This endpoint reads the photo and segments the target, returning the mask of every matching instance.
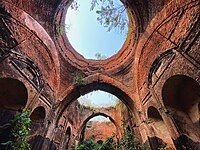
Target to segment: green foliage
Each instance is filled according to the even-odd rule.
[[[104,143],[100,144],[99,144],[98,148],[100,148],[97,150],[115,150],[116,148],[116,144],[113,139],[113,137],[110,137],[106,139],[107,140],[102,142]]]
[[[167,147],[159,147],[158,150],[167,150]]]
[[[93,11],[96,6],[97,8],[97,5],[100,5],[100,10],[97,10],[96,13],[98,14],[97,21],[99,21],[99,23],[105,27],[106,27],[108,32],[112,30],[113,28],[117,28],[122,33],[128,24],[128,19],[126,16],[126,7],[128,6],[122,4],[118,4],[114,3],[114,0],[91,0],[91,4],[90,11]],[[71,8],[72,9],[76,11],[78,10],[79,5],[77,1],[78,0],[73,0],[73,1],[70,6]],[[63,31],[63,29],[58,29],[60,33],[60,30]]]
[[[120,32],[124,31],[125,27],[128,26],[128,18],[126,16],[126,5],[125,8],[123,4],[115,4],[113,0],[92,0],[91,5],[90,11],[91,10],[92,10],[98,5],[100,5],[101,9],[96,11],[96,13],[100,16],[96,19],[100,22],[100,24],[107,28],[107,31],[111,31],[113,28],[117,28],[121,31]]]
[[[97,60],[101,60],[106,59],[106,56],[101,54],[102,53],[98,52],[95,54],[95,56]]]
[[[27,140],[27,136],[29,135],[29,128],[31,124],[31,121],[29,117],[30,113],[30,111],[25,109],[20,113],[18,112],[15,116],[13,120],[12,119],[10,124],[11,126],[11,134],[12,132],[11,140],[5,143],[2,144],[4,145],[6,145],[10,148],[8,149],[17,150],[30,150],[31,148],[31,147]]]
[[[125,127],[124,132],[125,132],[119,143],[118,148],[118,150],[140,150],[145,149],[144,145],[141,145],[136,137],[130,129],[126,128]]]
[[[159,150],[167,150],[167,147],[166,146],[162,146],[157,149]]]
[[[77,72],[75,75],[74,79],[76,84],[79,85],[85,85],[84,76],[82,72]]]
[[[64,35],[65,33],[65,26],[61,25],[57,25],[56,27],[57,35],[60,36]]]
[[[138,140],[135,136],[129,129],[125,129],[123,137],[122,137],[118,143],[116,143],[113,139],[113,137],[109,137],[104,141],[100,143],[101,142],[97,143],[99,142],[96,143],[93,137],[92,137],[88,139],[83,141],[83,143],[76,147],[74,146],[73,145],[72,150],[146,150],[146,148],[145,146],[140,144]]]
[[[115,150],[115,141],[114,143],[113,137],[110,137],[106,139],[106,140],[101,143],[94,142],[96,141],[93,139],[95,138],[91,137],[90,138],[84,141],[82,141],[84,142],[77,147],[73,146],[72,145],[72,150]]]

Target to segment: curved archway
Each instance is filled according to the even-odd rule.
[[[60,117],[64,111],[67,106],[71,103],[76,100],[81,96],[93,91],[98,90],[104,91],[114,95],[124,103],[127,107],[129,109],[130,109],[132,113],[135,107],[134,104],[138,104],[139,103],[134,103],[131,97],[130,92],[127,87],[118,82],[112,78],[109,77],[104,75],[99,74],[95,74],[87,78],[86,81],[87,84],[82,86],[78,86],[74,85],[68,88],[64,94],[64,99],[60,104],[60,106],[58,112],[58,116]],[[139,106],[136,107],[140,108]],[[136,113],[135,115],[137,115]]]
[[[16,79],[10,78],[0,78],[0,143],[8,142],[11,131],[10,126],[6,124],[10,123],[10,120],[13,119],[16,112],[20,111],[24,108],[25,108],[28,98],[28,94],[27,89],[24,84],[20,81]],[[1,145],[0,144],[0,149],[4,149],[5,147]]]
[[[64,92],[63,96],[61,96],[62,101],[60,103],[57,108],[56,114],[59,114],[57,115],[57,119],[55,125],[56,126],[58,126],[59,120],[60,117],[61,119],[63,115],[67,109],[71,106],[72,102],[76,101],[79,97],[86,94],[96,90],[99,90],[107,92],[115,96],[124,103],[126,107],[130,113],[131,116],[135,116],[133,117],[131,117],[133,122],[136,123],[135,118],[139,117],[138,116],[138,110],[137,112],[135,108],[135,107],[139,107],[138,108],[137,110],[141,108],[140,107],[135,105],[135,104],[138,105],[140,104],[136,102],[135,103],[133,102],[132,97],[133,96],[127,87],[121,83],[110,77],[98,73],[85,78],[85,85],[78,86],[77,84],[71,86]],[[140,136],[139,132],[137,132],[138,134],[137,136],[141,137]]]
[[[8,78],[0,78],[0,105],[2,108],[16,110],[20,110],[24,108],[27,102],[28,97],[28,93],[26,88],[24,84],[20,81],[16,79]]]
[[[39,129],[39,128],[43,126],[46,115],[46,111],[44,107],[40,106],[36,108],[35,108],[32,113],[31,112],[30,118],[32,122],[31,127],[31,132],[32,134]]]
[[[43,122],[46,116],[46,111],[44,107],[40,106],[36,108],[35,108],[31,114],[30,117],[32,122],[35,123],[39,123]]]
[[[78,139],[81,143],[84,139],[84,133],[86,128],[87,122],[88,122],[93,118],[98,116],[102,116],[106,118],[110,118],[108,119],[115,125],[116,129],[116,136],[117,134],[120,138],[121,137],[121,133],[122,134],[120,130],[120,128],[117,124],[113,118],[108,115],[104,113],[98,112],[99,113],[95,113],[86,118],[83,122],[79,129]]]
[[[159,146],[165,145],[165,143],[166,143],[168,147],[173,148],[171,149],[175,148],[169,132],[166,125],[165,124],[162,117],[159,112],[155,107],[151,106],[148,109],[147,113],[149,126],[150,126],[152,131],[155,132],[152,134],[156,137],[151,137],[151,139],[155,139],[157,142],[157,144],[154,143],[153,146],[157,146],[156,149],[160,147]]]
[[[40,106],[36,108],[35,108],[33,112],[31,113],[30,117],[33,123],[34,122],[43,122],[46,116],[46,112],[44,107]]]
[[[198,111],[199,113],[198,105],[200,101],[200,86],[198,82],[192,78],[188,76],[184,75],[175,75],[166,80],[163,87],[162,92],[163,102],[165,106],[168,110],[170,114],[171,114],[180,133],[188,135],[190,137],[195,140],[199,140],[200,131],[199,130],[195,125],[199,120],[199,116]]]
[[[63,146],[64,144],[64,148],[62,149],[67,150],[70,142],[71,136],[71,128],[69,127],[68,126],[65,134],[64,142]]]
[[[153,121],[163,121],[163,120],[160,114],[156,108],[152,106],[151,105],[148,109],[147,113],[148,117],[148,119],[149,119]]]

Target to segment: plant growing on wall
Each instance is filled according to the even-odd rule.
[[[78,85],[85,85],[85,83],[84,76],[82,72],[76,72],[74,78],[75,83]]]
[[[30,111],[25,109],[21,112],[16,114],[13,120],[12,119],[10,123],[11,129],[11,136],[10,141],[6,142],[7,143],[2,143],[2,145],[7,145],[7,149],[16,150],[31,150],[31,147],[27,140],[27,136],[29,135],[29,128],[31,124],[31,121],[29,117],[30,113]]]
[[[124,134],[122,138],[121,138],[119,143],[118,146],[118,150],[144,150],[146,149],[144,145],[141,145],[136,137],[133,132],[129,129],[128,128],[124,128]]]
[[[83,141],[83,143],[76,147],[74,146],[71,148],[74,150],[146,150],[146,147],[142,144],[139,143],[139,141],[131,130],[127,128],[124,128],[124,134],[122,138],[121,138],[119,142],[115,142],[113,139],[114,136],[110,137],[109,137],[104,141],[100,143],[96,143],[93,137],[90,137],[90,138]]]
[[[73,146],[72,145],[72,150],[115,150],[115,143],[113,139],[113,137],[110,137],[106,139],[106,140],[101,143],[99,143],[95,142],[94,138],[92,137],[90,137],[90,138],[83,141],[84,142],[77,147]]]

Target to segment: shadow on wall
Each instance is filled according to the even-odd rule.
[[[200,130],[199,125],[200,113],[199,109],[200,97],[200,86],[198,82],[192,78],[184,75],[176,75],[171,77],[164,83],[162,94],[163,98],[163,102],[168,111],[168,114],[171,116],[174,123],[177,128],[177,129],[181,136],[180,137],[180,142],[181,142],[179,146],[188,147],[186,146],[191,145],[193,148],[194,143],[198,143],[199,140],[200,142]]]
[[[52,142],[54,141],[50,141],[50,139],[42,137],[41,135],[38,135],[36,136],[29,141],[32,146],[32,150],[56,150],[56,145]]]
[[[160,148],[164,146],[167,146],[169,148],[175,148],[169,132],[166,125],[165,124],[162,117],[159,112],[155,107],[150,106],[148,109],[148,123],[152,131],[156,137],[149,137],[150,144],[152,149],[156,149]]]
[[[9,124],[8,124],[14,117],[17,112],[22,110],[26,106],[28,95],[27,90],[24,84],[20,81],[15,79],[9,78],[0,78],[0,143],[8,142],[11,135],[11,128]],[[0,145],[0,149],[5,149],[5,146]]]
[[[31,125],[31,133],[29,134],[32,134],[36,132],[36,131],[40,131],[40,128],[41,130],[44,126],[44,123],[46,115],[46,112],[44,107],[40,106],[36,108],[35,108],[33,112],[31,113],[30,118],[32,122]]]
[[[64,142],[63,146],[64,145],[63,149],[66,150],[68,149],[71,136],[71,129],[72,128],[68,127],[65,134]]]

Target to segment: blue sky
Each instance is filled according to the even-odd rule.
[[[81,54],[87,59],[96,59],[95,54],[99,53],[106,56],[107,58],[115,54],[119,51],[123,44],[126,38],[126,34],[128,29],[126,28],[123,33],[119,33],[119,30],[115,29],[107,33],[107,28],[103,27],[97,20],[98,15],[96,14],[96,10],[100,10],[100,6],[95,8],[93,11],[90,11],[91,4],[91,0],[77,0],[79,7],[77,11],[73,10],[69,7],[66,17],[65,24],[71,28],[66,29],[66,33],[69,40],[71,44],[76,51]],[[100,91],[95,91],[80,97],[79,99],[78,99],[80,103],[86,106],[99,107],[106,107],[115,106],[118,101],[117,97],[113,95],[106,92]],[[106,117],[98,116],[91,120],[105,121],[109,121]],[[121,3],[119,0],[115,3]]]
[[[102,107],[107,108],[105,107],[115,106],[119,101],[119,99],[115,96],[109,93],[103,91],[97,90],[98,91],[94,91],[87,94],[78,98],[79,103],[85,106],[91,106],[95,108],[99,108]],[[108,118],[101,116],[97,116],[93,118],[89,121],[95,121],[108,122],[110,121],[109,118]]]
[[[90,106],[98,108],[103,107],[108,107],[115,106],[119,101],[117,97],[109,93],[103,91],[97,90],[98,91],[94,91],[87,94],[78,98],[79,103],[86,106]]]
[[[70,6],[69,8],[66,17],[66,19],[65,24],[69,25],[70,29],[66,31],[67,36],[74,49],[88,59],[96,59],[94,55],[98,52],[107,57],[109,57],[116,53],[122,46],[124,42],[126,37],[126,33],[127,29],[121,35],[118,30],[111,30],[111,32],[107,32],[107,28],[103,27],[97,20],[98,15],[96,14],[96,10],[97,10],[101,9],[97,7],[92,11],[90,11],[91,4],[91,0],[77,0],[79,7],[77,11],[71,10]]]

